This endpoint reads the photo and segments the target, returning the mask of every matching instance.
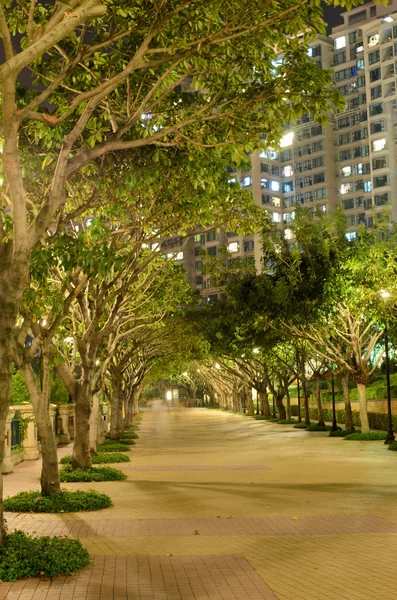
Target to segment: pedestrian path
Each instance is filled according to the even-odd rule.
[[[78,538],[86,545],[92,557],[92,564],[75,576],[46,581],[34,580],[0,585],[0,600],[340,600],[388,600],[397,590],[397,453],[392,453],[380,442],[349,442],[320,433],[310,433],[219,411],[189,409],[161,414],[146,413],[139,432],[140,438],[129,454],[132,463],[116,465],[128,474],[125,482],[65,484],[68,489],[98,489],[111,495],[114,506],[103,511],[60,515],[6,514],[9,529],[18,528],[35,535],[65,535]],[[14,473],[4,478],[5,496],[24,489],[37,489],[40,466],[37,462],[18,465]],[[70,448],[62,448],[60,454],[70,453]]]

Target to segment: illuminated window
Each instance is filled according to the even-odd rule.
[[[336,38],[334,42],[334,48],[337,50],[342,49],[346,47],[346,36],[341,36],[337,38]]]
[[[230,253],[234,253],[239,252],[240,246],[239,242],[237,241],[233,242],[232,241],[229,245],[228,243],[228,250]]]
[[[178,252],[177,256],[176,254],[175,260],[183,260],[183,252],[181,251],[182,252]]]
[[[352,190],[352,183],[348,182],[350,183],[342,184],[340,187],[340,192],[342,195],[345,194],[350,193]]]
[[[281,205],[281,199],[278,197],[272,197],[272,205],[276,207],[280,207]]]
[[[252,178],[249,176],[245,177],[244,176],[241,180],[241,183],[242,187],[249,187],[252,183]]]
[[[275,180],[272,180],[270,183],[270,188],[271,190],[276,192],[280,191],[280,182]]]
[[[382,150],[386,148],[387,144],[386,139],[384,138],[381,139],[372,141],[372,151],[374,152]]]
[[[287,240],[291,240],[293,237],[293,233],[291,229],[285,229],[284,233],[285,237]]]
[[[368,47],[370,48],[375,46],[379,44],[379,34],[377,33],[369,36],[368,37]]]
[[[289,177],[293,175],[293,169],[292,165],[288,165],[283,168],[283,176],[285,177]]]
[[[346,166],[348,167],[343,167],[341,170],[341,176],[346,177],[350,176],[352,172],[352,167],[350,166]]]
[[[277,223],[281,223],[282,221],[282,217],[281,213],[274,212],[273,214],[272,212],[272,217],[274,222]]]
[[[293,142],[294,134],[294,132],[289,132],[282,137],[280,141],[280,147],[282,148],[290,146]]]

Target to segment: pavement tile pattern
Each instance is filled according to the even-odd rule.
[[[190,409],[182,412],[146,413],[139,434],[140,438],[128,454],[132,460],[130,465],[114,465],[126,471],[127,481],[64,485],[69,489],[96,489],[111,494],[114,506],[102,511],[59,515],[10,513],[6,515],[9,529],[22,529],[34,535],[65,535],[79,538],[88,548],[93,563],[78,574],[46,581],[38,579],[0,585],[0,600],[387,600],[397,592],[397,456],[380,442],[348,442],[319,433],[312,433],[216,411]],[[39,487],[40,461],[24,462],[4,479],[5,495]],[[71,446],[58,449],[60,456],[71,453]]]

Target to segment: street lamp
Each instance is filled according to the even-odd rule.
[[[388,412],[388,429],[387,436],[384,443],[387,444],[391,444],[395,439],[393,430],[392,415],[391,397],[390,380],[390,373],[389,354],[388,339],[388,335],[387,320],[386,322],[384,332],[385,355],[386,375],[387,404]],[[381,290],[380,293],[381,298],[386,299],[390,297],[390,293],[385,290]]]
[[[331,431],[337,431],[338,429],[336,417],[335,395],[335,389],[334,374],[332,373],[331,383],[332,403],[332,424]]]

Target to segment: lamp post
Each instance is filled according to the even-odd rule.
[[[395,439],[393,430],[392,415],[391,397],[390,382],[390,371],[389,356],[388,337],[388,333],[387,326],[385,326],[384,334],[385,350],[386,376],[387,401],[388,415],[388,430],[386,439],[384,443],[387,444],[391,444]]]
[[[336,418],[335,394],[335,389],[334,374],[332,373],[331,383],[332,403],[332,426],[331,431],[336,431],[338,430]]]
[[[386,384],[387,398],[388,420],[388,429],[387,436],[384,443],[387,444],[391,444],[395,439],[393,430],[392,415],[391,395],[390,382],[390,370],[389,355],[388,334],[388,330],[386,322],[384,330],[385,359],[386,373]],[[385,290],[381,290],[380,294],[383,299],[387,299],[391,294]]]
[[[298,375],[297,380],[297,386],[298,404],[298,422],[300,423],[302,422],[301,413],[300,394],[300,380]]]

